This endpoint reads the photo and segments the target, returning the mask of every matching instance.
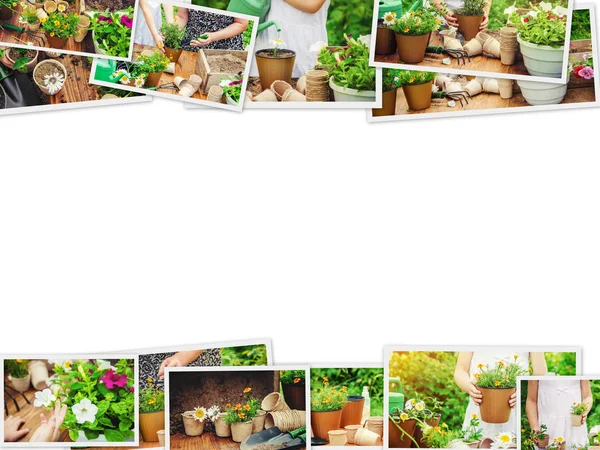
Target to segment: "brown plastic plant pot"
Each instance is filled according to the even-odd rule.
[[[323,412],[315,411],[311,411],[311,426],[314,436],[322,439],[329,440],[329,431],[339,429],[341,425],[342,409],[335,411],[327,411]]]
[[[162,72],[150,72],[152,73],[148,73],[145,81],[144,86],[146,88],[155,87],[159,84],[162,74]]]
[[[173,63],[177,63],[183,51],[183,49],[176,50],[166,47],[164,48],[165,54]]]
[[[548,446],[550,438],[547,434],[544,438],[540,439],[538,439],[537,447],[540,449],[544,449]]]
[[[296,58],[296,52],[286,49],[277,49],[277,57],[274,56],[274,49],[264,49],[255,52],[257,67],[261,84],[263,90],[269,89],[273,82],[280,80],[291,84],[293,70]]]
[[[397,47],[396,43],[395,34],[391,29],[384,27],[378,27],[376,37],[376,44],[375,51],[376,55],[390,55],[395,53]]]
[[[426,50],[431,34],[429,33],[421,35],[406,35],[398,33],[395,33],[395,35],[398,51],[400,62],[411,64],[421,63],[425,57]]]
[[[142,438],[144,442],[159,442],[158,431],[163,430],[165,425],[165,414],[163,410],[158,412],[144,413],[139,413],[139,427]]]
[[[404,85],[402,86],[409,108],[414,111],[424,110],[430,107],[431,103],[432,85],[432,81],[416,85]]]
[[[458,22],[458,30],[464,37],[465,41],[469,41],[477,36],[479,32],[479,27],[483,21],[484,15],[473,16],[469,16],[465,15],[455,14]]]
[[[482,393],[482,400],[480,407],[481,421],[488,423],[506,423],[510,420],[511,409],[509,404],[509,400],[512,394],[516,392],[516,388],[488,388],[476,387]]]
[[[67,42],[67,38],[52,37],[48,35],[47,40],[48,38],[48,44],[50,48],[59,49],[60,49],[64,48]]]
[[[416,428],[416,420],[412,419],[404,421],[398,420],[397,422],[389,418],[389,448],[410,448],[413,442],[413,438]]]
[[[306,388],[304,383],[297,383],[295,384],[283,384],[282,386],[284,397],[287,403],[291,409],[294,409],[304,411],[306,410]]]
[[[342,409],[342,415],[340,427],[344,427],[347,425],[352,425],[361,424],[362,420],[362,416],[365,399],[360,396],[349,396],[347,402]]]
[[[423,438],[423,432],[420,426],[415,427],[415,431],[413,436],[415,441],[410,446],[414,448],[422,447],[423,448],[428,446]],[[430,418],[425,420],[426,424],[431,427],[435,427],[439,425],[441,418],[441,414],[439,413]],[[419,445],[415,445],[415,442]]]

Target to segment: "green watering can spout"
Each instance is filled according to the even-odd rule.
[[[271,20],[271,21],[260,23],[258,27],[258,32],[261,32],[268,28],[273,27],[273,26],[276,28],[277,32],[280,32],[281,30],[280,26],[278,25],[277,21]]]

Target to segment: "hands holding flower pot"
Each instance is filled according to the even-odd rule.
[[[475,404],[479,406],[483,400],[483,395],[481,391],[477,389],[475,384],[471,383],[469,389],[468,393],[471,398]],[[515,408],[517,401],[517,396],[516,392],[510,396],[509,400],[509,404],[510,408]]]

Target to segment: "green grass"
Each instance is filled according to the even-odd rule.
[[[221,349],[222,359],[222,366],[250,366],[267,365],[267,350],[265,345],[249,345],[251,346],[230,347]]]
[[[573,15],[571,33],[571,40],[582,40],[591,39],[591,31],[590,12],[589,8],[584,10],[574,10]]]

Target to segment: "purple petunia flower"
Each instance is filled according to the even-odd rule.
[[[593,79],[594,75],[594,71],[591,67],[587,67],[588,66],[585,67],[579,71],[578,75],[582,78],[586,79],[587,80]]]
[[[127,16],[123,15],[122,17],[121,15],[121,24],[125,26],[130,29],[132,28],[133,23],[133,19],[132,19]]]

